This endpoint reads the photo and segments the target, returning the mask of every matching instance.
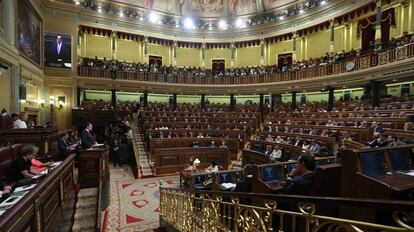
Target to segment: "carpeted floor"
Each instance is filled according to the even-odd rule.
[[[135,179],[129,167],[115,168],[110,167],[110,175],[111,185],[110,192],[111,202],[109,207],[105,213],[103,225],[103,231],[106,232],[118,231],[127,232],[137,232],[152,231],[159,227],[159,184],[160,180],[163,180],[163,185],[169,187],[177,187],[179,184],[179,176],[174,176],[139,179]]]

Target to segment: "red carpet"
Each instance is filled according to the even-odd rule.
[[[128,175],[124,175],[125,178],[122,178],[121,170],[111,170],[111,204],[104,216],[103,231],[107,232],[118,231],[128,232],[149,231],[153,231],[159,227],[159,181],[163,180],[164,186],[171,187],[179,186],[179,176],[172,176],[155,178],[135,179],[128,179]]]

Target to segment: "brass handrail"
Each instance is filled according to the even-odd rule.
[[[291,196],[245,193],[239,193],[208,191],[190,191],[168,188],[160,188],[160,219],[166,222],[171,226],[183,232],[204,231],[208,232],[213,231],[288,231],[363,231],[371,230],[380,231],[414,231],[414,203],[403,201],[387,201],[358,199]],[[340,207],[342,211],[357,206],[361,212],[379,210],[389,210],[391,223],[375,222],[359,219],[350,219],[337,216],[324,215],[319,210],[323,206]],[[255,204],[246,204],[246,199],[250,199]]]

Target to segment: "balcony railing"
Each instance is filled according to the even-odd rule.
[[[230,85],[251,84],[266,83],[283,82],[295,80],[301,80],[338,74],[360,70],[409,58],[414,57],[414,42],[400,47],[377,53],[373,52],[361,55],[355,58],[319,66],[296,70],[269,74],[236,76],[209,76],[187,75],[167,74],[133,71],[113,71],[106,69],[94,67],[78,66],[78,75],[84,77],[110,78],[114,79],[168,83],[201,85]]]
[[[273,195],[260,194],[204,191],[185,191],[177,189],[160,188],[160,217],[161,225],[165,224],[182,232],[244,231],[248,232],[271,231],[353,231],[357,232],[364,231],[413,231],[414,219],[413,215],[414,203],[402,201],[361,200],[345,198],[332,198]],[[245,203],[249,198],[250,204]]]

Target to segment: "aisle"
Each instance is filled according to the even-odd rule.
[[[102,232],[113,232],[120,231],[125,232],[152,231],[159,227],[159,181],[163,180],[164,186],[169,187],[178,187],[179,183],[179,176],[172,176],[156,178],[134,179],[133,173],[129,167],[119,167],[113,168],[111,164],[110,171],[110,179],[111,185],[110,192],[111,202],[109,207],[105,213]]]

